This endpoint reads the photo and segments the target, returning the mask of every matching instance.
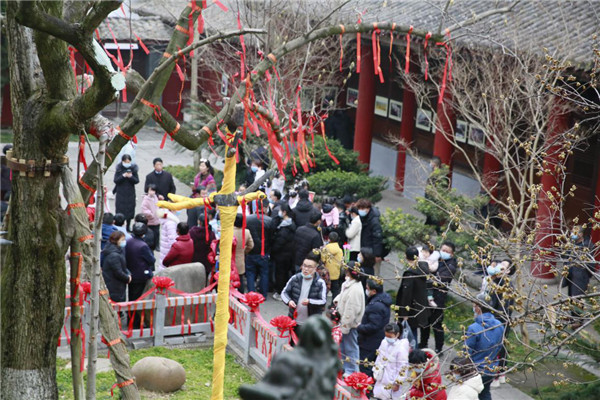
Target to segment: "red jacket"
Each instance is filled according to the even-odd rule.
[[[439,389],[442,384],[442,379],[439,368],[438,358],[435,352],[429,349],[423,349],[429,359],[426,368],[421,377],[417,377],[413,382],[408,398],[435,400],[447,400],[447,395],[445,389]]]
[[[181,264],[191,263],[194,253],[194,245],[191,239],[189,234],[178,236],[163,261],[163,266],[168,267],[173,266]]]

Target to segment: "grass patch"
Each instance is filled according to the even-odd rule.
[[[172,359],[180,363],[186,371],[186,382],[182,389],[174,393],[168,394],[161,394],[150,392],[141,392],[141,398],[180,400],[210,400],[213,359],[213,348],[193,349],[169,349],[161,347],[155,347],[146,349],[134,350],[129,352],[132,366],[141,359],[148,356],[158,356]],[[226,354],[226,370],[224,388],[224,399],[239,399],[238,392],[239,386],[244,383],[254,383],[254,379],[244,367],[236,362],[233,356]],[[73,399],[71,373],[70,368],[64,369],[69,361],[58,359],[57,364],[57,379],[60,399]],[[97,399],[111,400],[110,389],[115,382],[114,372],[97,373]],[[117,396],[118,389],[115,389],[115,396]]]
[[[164,169],[170,173],[176,178],[183,183],[192,186],[194,181],[194,179],[198,172],[192,165],[185,166],[174,165],[170,166],[165,166]],[[220,188],[222,184],[223,176],[223,172],[219,170],[215,170],[214,178],[218,187]]]
[[[533,390],[530,394],[536,399],[551,400],[572,400],[595,399],[600,399],[600,382],[591,382],[593,383],[575,384],[561,384]]]
[[[14,140],[14,136],[12,128],[3,128],[0,132],[0,143],[3,145],[8,144],[12,144]],[[79,137],[75,135],[70,135],[69,137],[69,141],[72,142],[77,142],[79,141]],[[89,138],[90,142],[98,142],[98,139],[93,136],[89,135]]]

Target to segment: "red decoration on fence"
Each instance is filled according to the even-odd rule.
[[[166,291],[175,285],[174,281],[169,277],[163,276],[156,276],[152,278],[152,283],[156,286],[156,290],[158,294],[166,295]]]
[[[297,325],[295,320],[286,315],[282,315],[271,319],[270,324],[275,327],[279,330],[279,337],[284,338],[288,338],[294,342],[292,343],[298,343],[298,339],[294,331],[295,326]]]
[[[360,392],[361,399],[368,399],[366,392],[370,386],[374,384],[373,378],[361,372],[355,372],[345,378],[344,377],[344,382],[349,386],[354,389]]]
[[[262,294],[255,292],[249,292],[244,295],[240,300],[245,304],[249,306],[251,312],[257,312],[259,308],[260,304],[262,304],[265,300],[264,296]]]

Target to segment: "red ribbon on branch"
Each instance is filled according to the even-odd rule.
[[[441,104],[443,101],[444,94],[447,87],[447,82],[451,80],[451,72],[452,68],[451,55],[451,49],[449,45],[450,39],[450,31],[446,29],[446,34],[448,37],[447,41],[443,42],[437,42],[436,45],[440,46],[444,46],[446,50],[446,58],[444,68],[444,70],[440,92],[438,99],[438,104]]]
[[[411,25],[407,33],[406,38],[407,42],[407,46],[405,60],[405,73],[407,74],[409,73],[410,57],[410,36],[413,31],[413,26]]]

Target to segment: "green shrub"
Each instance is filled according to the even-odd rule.
[[[381,220],[384,240],[391,250],[403,251],[408,247],[417,243],[426,243],[434,232],[434,227],[423,224],[423,220],[413,215],[407,214],[400,209],[393,210],[387,209]]]
[[[361,163],[358,159],[358,152],[346,149],[342,145],[337,139],[327,138],[327,145],[333,155],[341,162],[337,165],[329,155],[325,146],[325,142],[321,136],[314,137],[314,150],[309,137],[307,143],[309,154],[315,165],[308,173],[305,174],[296,156],[296,167],[298,171],[296,177],[306,177],[320,172],[340,170],[349,172],[366,174],[368,172],[365,164]],[[293,163],[291,159],[285,170],[286,179],[290,182],[295,178],[292,174],[292,167]]]
[[[387,178],[379,176],[370,176],[353,172],[342,171],[338,169],[320,172],[311,175],[307,177],[311,190],[322,196],[332,196],[340,198],[347,194],[354,194],[358,198],[367,198],[374,202],[380,201],[382,197],[381,192],[384,190]]]

